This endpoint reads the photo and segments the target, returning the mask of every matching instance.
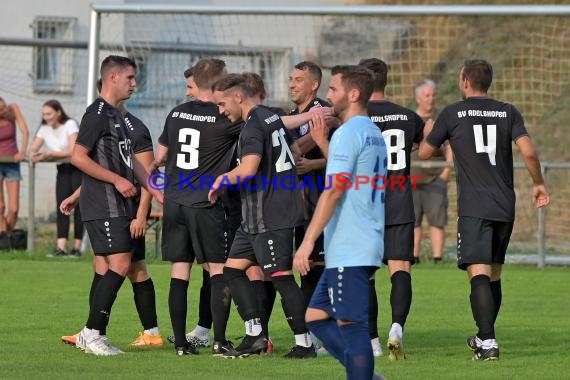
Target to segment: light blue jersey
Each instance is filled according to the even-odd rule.
[[[384,248],[384,221],[385,217],[384,198],[384,177],[386,176],[387,156],[386,146],[380,130],[367,116],[355,116],[342,125],[333,135],[330,145],[326,171],[327,176],[343,175],[344,193],[325,229],[325,260],[326,268],[365,266],[380,267]],[[350,177],[352,184],[348,189]],[[355,184],[358,177],[360,184]],[[370,183],[375,180],[375,187]]]

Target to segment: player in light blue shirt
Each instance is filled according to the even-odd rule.
[[[354,116],[339,128],[332,137],[330,145],[326,171],[327,177],[336,176],[340,186],[346,189],[325,229],[325,260],[326,268],[365,266],[380,267],[383,254],[384,211],[384,180],[386,173],[386,148],[381,132],[367,116]]]
[[[383,253],[384,209],[384,193],[387,156],[386,147],[381,132],[368,118],[366,106],[372,91],[373,72],[358,66],[337,66],[332,69],[332,76],[327,98],[331,104],[334,112],[344,123],[335,133],[329,146],[322,137],[326,135],[322,116],[314,116],[312,123],[313,133],[319,146],[328,157],[327,170],[329,185],[319,198],[313,218],[305,233],[305,237],[295,256],[294,267],[304,276],[310,269],[309,258],[316,240],[325,228],[325,270],[318,283],[306,313],[307,327],[321,340],[328,351],[345,367],[347,379],[357,380],[383,379],[374,372],[374,359],[370,342],[368,319],[369,313],[369,279],[380,265]]]

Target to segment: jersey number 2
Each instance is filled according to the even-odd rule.
[[[199,165],[198,160],[199,156],[198,147],[199,149],[200,131],[189,128],[184,128],[179,130],[178,138],[178,142],[181,143],[180,148],[180,153],[177,154],[176,164],[178,168],[186,170],[196,169]]]
[[[487,145],[485,145],[483,134],[483,125],[473,125],[474,135],[475,144],[477,153],[484,153],[488,154],[489,160],[492,166],[496,166],[496,125],[486,125]]]
[[[275,165],[276,171],[278,173],[292,169],[292,164],[294,164],[293,156],[285,138],[285,132],[282,128],[273,132],[272,133],[272,146],[274,147],[281,146],[280,154],[277,161]],[[286,160],[289,159],[289,161]]]

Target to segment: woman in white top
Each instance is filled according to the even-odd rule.
[[[42,123],[30,148],[30,159],[35,162],[53,159],[69,159],[79,130],[77,122],[69,117],[63,109],[59,101],[55,100],[50,100],[44,103],[42,110]],[[70,221],[69,216],[62,214],[58,207],[57,214],[57,247],[50,257],[81,257],[80,247],[83,234],[83,225],[79,208],[74,209],[74,234],[75,238],[74,247],[69,255],[67,251],[67,242]],[[70,196],[81,184],[82,172],[69,163],[61,163],[57,165],[56,190],[56,200],[58,205],[66,198]],[[46,149],[41,152],[38,151],[44,144]]]

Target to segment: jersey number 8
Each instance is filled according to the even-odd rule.
[[[387,169],[392,171],[401,170],[406,168],[405,136],[405,131],[398,129],[389,129],[382,132],[386,144],[388,160]]]

